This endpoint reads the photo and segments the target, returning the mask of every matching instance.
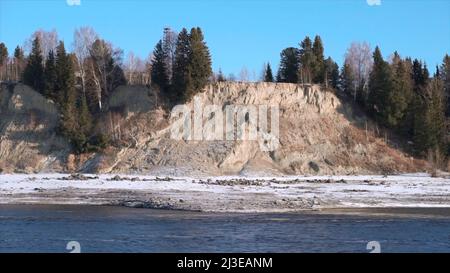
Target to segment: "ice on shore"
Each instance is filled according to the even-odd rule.
[[[387,176],[368,175],[354,176],[296,176],[274,177],[246,177],[230,176],[197,178],[187,177],[162,177],[138,175],[122,175],[118,176],[110,174],[88,175],[91,179],[67,179],[68,174],[8,174],[0,175],[0,203],[88,203],[97,204],[101,201],[106,203],[117,204],[128,200],[152,204],[166,204],[168,208],[189,209],[216,211],[261,211],[294,210],[318,208],[391,207],[450,207],[450,178],[433,178],[424,173]]]

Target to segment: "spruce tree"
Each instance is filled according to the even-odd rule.
[[[379,123],[385,126],[390,126],[393,122],[393,116],[394,106],[390,102],[389,96],[393,88],[393,79],[389,65],[386,61],[384,61],[380,50],[378,46],[375,49],[373,56],[374,62],[372,71],[370,75],[369,84],[368,109],[369,113],[372,114]]]
[[[89,110],[87,99],[85,94],[81,94],[79,100],[78,113],[78,124],[80,132],[80,133],[84,134],[85,138],[87,139],[87,138],[90,134],[92,127],[92,116]]]
[[[24,68],[25,60],[24,53],[21,47],[17,46],[16,47],[14,51],[14,75],[13,79],[17,81],[19,80],[22,74]]]
[[[274,80],[271,67],[270,64],[271,63],[267,63],[266,69],[265,70],[264,81],[267,82],[273,82]]]
[[[399,126],[404,121],[407,114],[408,107],[412,98],[413,92],[413,88],[410,73],[405,62],[397,55],[396,56],[391,67],[393,74],[393,81],[392,90],[389,92],[388,97],[387,105],[385,106],[387,109],[387,126],[394,127]],[[396,129],[399,129],[401,132],[401,128],[397,127]]]
[[[39,38],[40,37],[36,36],[32,44],[32,49],[30,54],[28,58],[28,62],[23,73],[23,82],[38,91],[42,93],[44,88],[44,78],[43,76],[44,72],[43,63],[42,51],[41,51]]]
[[[312,51],[314,55],[314,63],[312,68],[313,70],[313,82],[316,83],[324,83],[324,79],[326,71],[324,55],[324,49],[322,41],[320,36],[316,35],[314,41],[312,48]]]
[[[153,54],[152,66],[151,75],[151,81],[159,87],[162,92],[167,93],[169,85],[169,80],[167,76],[166,61],[166,57],[163,50],[162,45],[162,41],[160,40],[155,47]]]
[[[172,94],[173,102],[180,102],[183,100],[184,94],[187,89],[191,84],[190,75],[190,69],[189,64],[191,52],[189,34],[184,27],[180,33],[179,32],[175,53],[175,60],[173,70],[173,83]]]
[[[299,75],[300,73],[299,79],[301,83],[312,83],[314,78],[316,69],[315,67],[316,63],[316,59],[315,55],[313,51],[311,39],[307,36],[305,38],[300,44],[299,56],[300,66]]]
[[[55,86],[55,95],[60,106],[61,112],[61,117],[60,124],[62,133],[68,138],[77,152],[80,152],[86,139],[83,133],[79,130],[78,121],[78,117],[79,113],[77,105],[77,91],[75,87],[74,65],[72,60],[69,55],[66,54],[64,43],[60,41],[57,47],[56,70],[57,78]]]
[[[349,64],[345,63],[341,71],[340,80],[339,87],[340,85],[340,90],[350,97],[353,98],[354,95],[356,90],[355,89],[354,82],[355,76]]]
[[[57,101],[57,97],[56,90],[55,85],[56,87],[57,77],[58,77],[56,69],[55,57],[53,51],[54,50],[50,50],[46,61],[44,72],[44,92],[47,97],[55,101]]]
[[[196,27],[197,28],[192,28],[189,37],[190,52],[189,59],[189,69],[191,81],[191,84],[185,91],[184,97],[185,101],[189,101],[194,95],[202,90],[208,82],[212,74],[211,61],[211,57],[207,46],[204,40],[203,34],[200,28]]]
[[[450,118],[450,55],[446,54],[443,60],[440,71],[441,71],[440,76],[443,82],[446,101],[445,100],[446,106],[446,116]]]
[[[412,66],[412,77],[414,85],[414,92],[413,103],[411,108],[412,116],[412,137],[414,144],[415,152],[420,155],[425,155],[429,150],[433,148],[433,132],[432,126],[433,120],[432,89],[431,90],[432,84],[429,79],[429,73],[426,65],[422,64],[419,60],[415,59]]]
[[[445,103],[444,84],[440,76],[438,70],[435,76],[431,81],[429,89],[431,94],[431,102],[430,100],[431,107],[430,132],[432,136],[430,145],[433,151],[442,154],[446,151],[446,146],[447,142],[446,138],[447,132],[446,128],[445,107]]]
[[[8,55],[8,50],[5,44],[3,43],[4,42],[0,43],[0,66],[2,66],[6,63]]]
[[[298,59],[299,53],[298,48],[290,47],[283,50],[280,54],[281,59],[279,68],[277,76],[277,82],[298,83],[298,79],[299,63]]]
[[[330,57],[328,57],[325,61],[325,77],[324,82],[327,86],[335,89],[338,87],[339,81],[339,67],[337,63]]]
[[[3,72],[7,62],[8,56],[8,51],[6,46],[3,42],[1,43],[0,44],[0,80],[4,80],[6,79],[6,75]]]
[[[217,82],[225,82],[226,80],[226,79],[221,69],[220,67],[217,75]]]

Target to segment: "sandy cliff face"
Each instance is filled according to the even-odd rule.
[[[172,175],[216,175],[233,174],[256,175],[305,174],[338,174],[404,172],[417,171],[417,162],[389,146],[381,139],[374,136],[369,123],[367,131],[365,117],[352,115],[351,107],[340,101],[333,93],[322,90],[317,86],[303,86],[291,84],[259,83],[233,83],[225,82],[210,85],[193,100],[204,105],[217,105],[225,109],[227,105],[263,105],[279,107],[279,146],[273,151],[263,150],[257,141],[249,140],[230,141],[224,140],[176,140],[171,138],[170,127],[176,119],[158,106],[158,97],[154,91],[143,87],[122,87],[115,91],[109,100],[110,111],[102,117],[102,130],[107,131],[112,135],[116,145],[99,154],[85,155],[74,160],[68,152],[68,145],[54,134],[55,107],[31,90],[21,85],[16,86],[13,92],[2,90],[0,132],[2,139],[0,146],[0,166],[9,166],[30,171],[58,170],[92,172],[145,173]],[[34,93],[32,102],[19,103],[16,99],[20,92]],[[21,161],[26,153],[38,158],[32,162],[28,160]],[[40,120],[33,122],[29,116],[39,113]],[[213,117],[205,115],[202,120],[206,122]],[[194,102],[185,105],[193,109]],[[67,165],[75,160],[77,164]]]
[[[53,102],[47,100],[41,95],[25,85],[19,84],[12,89],[4,86],[0,89],[0,168],[9,172],[63,171],[65,163],[64,160],[69,150],[69,146],[67,142],[56,134],[56,128],[59,114],[56,107]]]

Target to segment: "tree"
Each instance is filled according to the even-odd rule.
[[[290,47],[283,50],[280,54],[281,59],[279,69],[277,75],[277,82],[281,82],[296,83],[298,82],[298,78],[299,64],[298,58],[299,52],[295,47]]]
[[[130,51],[127,56],[127,58],[124,67],[124,72],[127,79],[128,84],[132,85],[135,84],[145,84],[146,82],[145,78],[146,76],[147,71],[146,70],[145,63],[140,57],[135,55],[132,51]]]
[[[73,40],[74,38],[73,44],[74,52],[77,58],[79,75],[81,82],[82,92],[86,94],[86,73],[88,69],[88,63],[87,59],[90,57],[90,53],[92,49],[92,46],[95,40],[98,39],[98,36],[94,30],[90,27],[81,27],[75,30]]]
[[[61,119],[60,124],[62,133],[69,139],[73,146],[77,149],[80,147],[80,143],[83,141],[79,129],[77,118],[78,114],[77,107],[77,94],[75,86],[74,68],[72,60],[68,54],[66,53],[64,44],[61,40],[57,47],[56,68],[57,74],[56,89],[58,93],[58,100],[61,110]]]
[[[157,84],[161,91],[166,93],[168,92],[169,84],[169,80],[167,74],[166,61],[166,57],[162,47],[162,42],[160,39],[158,43],[157,43],[153,52],[152,66],[151,75],[152,83]]]
[[[25,59],[24,53],[21,47],[17,46],[14,51],[13,66],[13,80],[18,81],[20,78],[24,69],[26,64]]]
[[[393,84],[391,71],[388,63],[384,61],[382,56],[379,47],[376,47],[373,56],[374,60],[374,64],[373,69],[370,75],[369,86],[368,109],[369,113],[375,117],[377,121],[384,125],[388,126],[393,125],[394,121],[393,113],[395,106],[391,102],[390,97],[390,93],[393,88]]]
[[[82,92],[79,99],[78,114],[78,124],[80,132],[81,133],[86,137],[84,137],[86,140],[91,133],[92,125],[92,116],[89,110],[86,95]]]
[[[269,62],[268,64],[267,62],[267,64],[264,75],[264,81],[267,82],[273,82],[274,80],[271,67]]]
[[[90,52],[90,57],[91,61],[89,70],[93,72],[89,76],[90,86],[93,86],[97,97],[98,109],[102,111],[102,103],[104,99],[108,97],[111,92],[118,86],[126,83],[126,79],[123,71],[120,66],[123,52],[119,49],[113,50],[111,44],[101,39],[96,39],[92,45]]]
[[[56,85],[58,78],[58,74],[56,68],[55,57],[53,51],[50,51],[48,57],[47,57],[45,66],[44,71],[44,93],[47,97],[53,99],[51,100],[57,101],[58,99],[56,92]]]
[[[248,82],[249,80],[249,72],[248,70],[244,65],[241,69],[240,73],[239,74],[239,80],[242,82]]]
[[[440,76],[441,80],[443,81],[445,97],[446,99],[446,116],[450,118],[450,55],[446,54],[443,60],[440,71],[441,71]]]
[[[226,80],[226,79],[220,67],[217,75],[217,81],[220,82],[225,82]]]
[[[348,65],[354,76],[353,79],[353,97],[354,101],[358,101],[360,104],[364,106],[368,98],[368,83],[371,71],[373,64],[372,54],[370,46],[368,43],[364,42],[363,43],[353,42],[347,50],[345,57],[345,63]]]
[[[191,81],[191,86],[186,89],[184,99],[189,102],[194,95],[202,90],[208,82],[212,74],[211,61],[211,57],[202,32],[200,28],[196,27],[191,29],[189,37],[190,52],[189,59],[189,70]]]
[[[346,62],[345,62],[342,68],[340,76],[340,83],[339,81],[340,90],[349,96],[354,97],[355,91],[354,81],[355,77],[352,70],[350,65]]]
[[[439,73],[438,71],[431,81],[429,87],[431,95],[431,119],[430,128],[432,136],[430,145],[434,151],[438,151],[439,153],[443,153],[446,149],[447,140],[446,139],[447,132],[446,128],[445,107],[445,92],[444,83],[440,77]]]
[[[183,97],[185,91],[191,83],[190,65],[189,67],[191,51],[190,46],[190,39],[187,31],[184,27],[180,33],[179,32],[175,53],[175,60],[173,70],[173,82],[172,95],[171,97],[174,102],[182,101]]]
[[[312,83],[313,81],[314,74],[316,70],[315,65],[316,67],[316,57],[313,51],[311,39],[307,36],[305,38],[300,44],[299,56],[300,66],[299,75],[300,73],[299,79],[301,83]]]
[[[4,43],[0,43],[0,81],[6,79],[4,71],[6,72],[6,68],[8,57],[8,51],[6,46]]]
[[[38,91],[43,92],[44,85],[43,76],[44,69],[43,68],[43,62],[42,51],[41,51],[39,38],[40,37],[36,36],[33,42],[32,49],[30,54],[28,58],[28,63],[23,73],[23,82]]]
[[[173,31],[170,27],[165,27],[164,30],[162,42],[162,49],[164,57],[164,61],[167,77],[169,84],[171,84],[172,80],[173,72],[173,68],[175,57],[175,53],[177,41],[177,33]]]
[[[50,51],[55,51],[56,47],[58,44],[58,35],[55,29],[51,31],[46,31],[42,29],[38,29],[40,30],[35,31],[30,38],[30,39],[25,42],[25,48],[28,49],[33,46],[33,41],[37,38],[38,38],[42,56],[44,62],[45,61]]]
[[[335,89],[337,89],[339,82],[339,67],[337,63],[330,57],[329,57],[325,60],[324,64],[325,70],[325,75],[324,82],[326,86],[327,87],[331,87]]]
[[[314,55],[314,59],[315,63],[314,63],[312,68],[313,70],[313,82],[316,83],[324,83],[325,81],[325,75],[326,71],[324,55],[324,49],[322,41],[320,36],[316,35],[314,41],[312,48],[312,51]]]
[[[203,34],[200,28],[196,27],[191,29],[189,35],[184,27],[178,36],[176,49],[175,52],[175,61],[173,71],[173,84],[172,88],[174,101],[190,101],[191,99],[196,93],[201,91],[208,82],[212,76],[211,57],[207,46],[204,40]]]
[[[407,67],[406,62],[401,59],[399,55],[395,51],[393,62],[391,66],[391,70],[393,75],[392,80],[392,88],[388,94],[386,107],[387,109],[387,125],[394,128],[399,125],[405,118],[407,114],[408,106],[412,98],[413,91],[412,80],[411,82],[410,72]],[[402,129],[397,127],[396,129]]]

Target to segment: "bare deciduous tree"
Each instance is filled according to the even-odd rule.
[[[356,101],[356,90],[366,90],[369,77],[372,68],[373,62],[372,55],[372,51],[369,44],[366,42],[358,43],[360,42],[353,42],[347,50],[345,57],[345,64],[349,65],[353,75],[355,76],[354,83],[354,98]]]
[[[239,74],[239,77],[240,81],[244,82],[248,82],[249,80],[249,73],[246,67],[244,66],[241,70]]]
[[[37,37],[39,38],[41,51],[43,59],[43,62],[45,62],[47,58],[49,53],[51,50],[55,51],[56,47],[58,44],[58,35],[55,29],[51,31],[46,31],[42,29],[38,29],[40,30],[35,31],[30,38],[26,41],[25,42],[24,47],[28,53],[29,51],[30,53],[31,49],[32,41]]]
[[[73,49],[78,61],[79,76],[81,80],[81,84],[83,93],[87,92],[86,91],[86,73],[88,64],[86,60],[89,58],[91,49],[94,42],[98,37],[95,31],[90,27],[81,27],[75,30],[74,34]]]

